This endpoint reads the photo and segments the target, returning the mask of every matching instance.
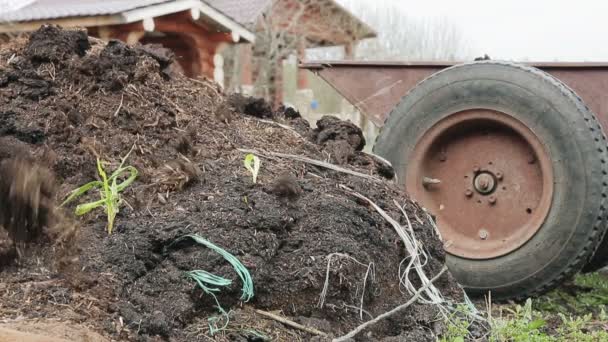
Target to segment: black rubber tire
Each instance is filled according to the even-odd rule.
[[[607,266],[608,264],[608,237],[606,233],[598,247],[596,251],[589,261],[582,270],[583,273],[588,273],[595,272]]]
[[[472,108],[486,108],[508,113],[529,127],[544,145],[550,157],[555,181],[552,205],[545,221],[536,234],[520,248],[504,256],[486,260],[467,259],[448,254],[447,261],[450,271],[470,294],[484,294],[490,291],[495,299],[521,298],[540,294],[553,288],[582,269],[595,251],[605,233],[605,202],[607,194],[607,163],[606,138],[594,115],[574,92],[558,80],[536,68],[500,61],[483,61],[459,65],[445,69],[424,80],[408,93],[390,114],[375,144],[374,152],[392,162],[401,183],[405,184],[405,173],[408,159],[419,138],[434,124],[453,113]]]
[[[598,239],[600,242],[595,249],[594,253],[592,253],[588,261],[580,271],[584,273],[589,273],[597,271],[607,266],[608,266],[608,210],[604,214],[603,226],[605,227],[604,232],[599,235]],[[606,144],[607,140],[605,133],[594,114],[593,118],[596,126],[600,132],[605,146],[608,147]],[[567,89],[584,104],[584,101],[570,88],[564,84]],[[608,186],[605,179],[603,186]],[[590,110],[587,106],[586,110]]]

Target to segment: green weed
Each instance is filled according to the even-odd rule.
[[[546,312],[567,314],[584,315],[590,312],[596,314],[605,309],[608,304],[608,278],[604,275],[597,273],[580,274],[575,277],[573,283],[565,285],[541,297],[537,302],[537,307],[541,310]]]
[[[100,199],[97,201],[81,204],[76,207],[75,212],[76,216],[81,216],[99,207],[103,207],[107,215],[107,226],[108,234],[112,233],[116,216],[118,214],[122,200],[120,193],[123,191],[137,178],[138,172],[136,168],[132,166],[123,166],[125,162],[132,150],[122,159],[118,168],[108,177],[103,167],[103,162],[97,157],[97,170],[101,180],[96,180],[88,183],[72,191],[68,197],[60,206],[64,206],[93,189],[100,189]],[[128,174],[128,178],[118,185],[117,183],[118,178],[124,174]]]
[[[532,300],[528,299],[524,305],[500,305],[500,317],[494,317],[489,314],[487,319],[490,329],[486,341],[496,342],[583,342],[608,341],[608,331],[606,331],[607,316],[604,309],[600,309],[597,315],[590,313],[583,315],[572,315],[534,310]],[[443,337],[438,341],[443,342],[463,342],[469,340],[471,324],[466,315],[456,312],[446,320],[446,327]],[[587,282],[596,289],[604,287],[606,280],[599,282],[600,278],[593,276],[584,276],[586,280],[576,280],[580,284]]]
[[[547,335],[543,329],[547,325],[543,316],[532,310],[532,302],[529,298],[523,306],[517,305],[512,309],[506,307],[507,316],[498,318],[490,318],[491,335],[489,340],[493,342],[501,342],[505,341],[516,342],[528,342],[526,341],[536,342],[555,341],[552,337]]]
[[[246,169],[250,171],[252,175],[253,183],[256,184],[257,182],[257,177],[259,172],[260,166],[261,163],[259,158],[253,154],[247,154],[244,160],[244,165]]]
[[[470,315],[468,313],[469,308],[465,306],[461,305],[462,306],[457,306],[455,311],[450,314],[447,318],[446,325],[446,330],[440,340],[440,342],[464,342],[467,338],[469,334],[469,330],[471,323],[469,319]]]

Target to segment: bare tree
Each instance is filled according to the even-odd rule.
[[[358,23],[341,11],[336,11],[335,3],[328,0],[273,0],[252,29],[256,31],[256,41],[253,53],[254,95],[267,98],[278,104],[282,93],[283,61],[303,48],[313,45],[323,45],[323,41],[332,41],[336,37],[341,37],[339,44],[343,45],[360,40],[368,27]],[[468,57],[467,43],[457,28],[445,18],[434,20],[420,20],[407,17],[399,7],[392,4],[352,0],[338,1],[378,33],[378,38],[365,40],[359,43],[356,50],[356,59],[407,60],[423,59],[432,60],[451,60]],[[243,61],[239,60],[239,47],[231,48],[230,55],[227,59],[227,88],[236,91],[241,90],[241,66]],[[344,48],[340,46],[335,48],[314,49],[308,53],[308,59],[344,59]]]
[[[254,67],[257,72],[254,85],[254,91],[257,96],[261,96],[267,98],[276,98],[276,93],[281,90],[275,88],[280,85],[277,78],[281,77],[282,67],[282,61],[297,49],[298,37],[294,34],[302,16],[310,2],[316,0],[307,0],[295,2],[296,7],[292,8],[287,7],[285,1],[279,0],[273,2],[271,6],[262,15],[257,24],[256,37],[256,43],[254,46],[253,61]]]
[[[446,18],[427,19],[410,17],[397,5],[384,2],[380,3],[352,0],[340,0],[345,6],[376,30],[378,34],[378,38],[362,41],[357,48],[357,59],[368,60],[447,60],[470,59],[469,44],[457,27]],[[315,49],[307,55],[312,59],[331,59],[340,58],[342,52],[337,49]]]

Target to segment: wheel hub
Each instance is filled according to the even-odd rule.
[[[480,194],[487,195],[491,193],[495,190],[496,184],[495,178],[493,174],[489,172],[481,172],[476,175],[473,182],[475,190]]]
[[[553,192],[553,178],[551,162],[544,147],[534,133],[521,122],[507,114],[490,110],[474,109],[451,114],[433,126],[420,138],[409,159],[406,171],[406,186],[409,193],[435,215],[448,253],[465,258],[476,259],[489,259],[510,253],[529,241],[542,225],[550,209]],[[438,180],[433,183],[424,183],[423,179]]]

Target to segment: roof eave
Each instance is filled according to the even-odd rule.
[[[16,22],[10,22],[0,23],[0,33],[29,32],[34,31],[44,24],[53,24],[65,27],[84,27],[105,26],[110,25],[123,24],[122,19],[120,15],[103,15],[101,16],[87,16],[69,17],[39,20]]]
[[[243,39],[245,42],[254,43],[255,41],[255,34],[249,30],[243,25],[226,15],[220,11],[201,1],[197,1],[199,9],[202,15],[212,20],[229,29],[232,34],[233,34],[233,38],[239,38],[237,39],[233,39],[237,42],[243,42]]]
[[[12,23],[0,23],[0,33],[21,32],[26,32],[33,31],[44,24],[56,24],[65,27],[90,27],[114,25],[127,24],[139,21],[144,21],[144,24],[155,17],[190,10],[199,17],[201,16],[214,23],[220,28],[232,33],[234,42],[248,42],[253,43],[255,40],[255,35],[240,24],[207,4],[197,0],[182,0],[177,1],[162,3],[127,11],[112,15],[88,16],[81,16],[58,18]]]
[[[336,1],[334,0],[328,0],[341,11],[343,12],[355,22],[363,28],[364,34],[357,38],[359,40],[370,38],[377,38],[377,32],[370,26],[365,22],[360,19],[353,13],[348,9]]]

